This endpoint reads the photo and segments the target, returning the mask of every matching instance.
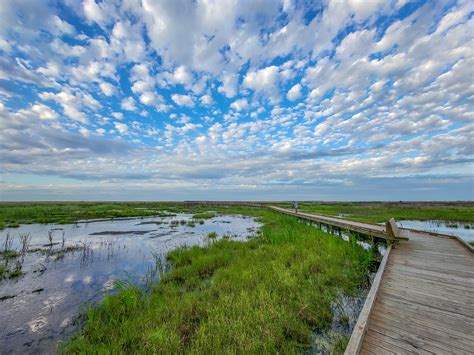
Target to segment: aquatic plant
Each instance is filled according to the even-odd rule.
[[[20,237],[20,243],[21,247],[20,252],[22,258],[24,258],[24,257],[27,253],[30,245],[31,237],[29,233],[25,233],[27,234],[21,234]]]
[[[312,332],[329,330],[332,318],[331,301],[340,294],[355,294],[366,281],[369,253],[361,247],[326,234],[312,227],[299,223],[293,218],[268,211],[256,211],[235,208],[231,211],[240,211],[263,218],[264,224],[261,235],[246,242],[220,239],[206,247],[182,247],[168,254],[169,271],[162,274],[160,282],[152,286],[151,291],[146,292],[134,287],[125,288],[115,295],[107,296],[102,304],[87,312],[85,328],[61,349],[68,353],[107,352],[118,353],[126,352],[199,353],[231,353],[239,351],[246,353],[295,353],[311,349]]]
[[[53,245],[53,236],[54,238],[53,230],[48,230],[47,235],[48,241],[49,241],[48,245],[51,246]]]
[[[204,213],[200,213],[194,214],[192,218],[195,219],[207,219],[214,218],[215,216],[215,214],[210,212],[202,212]]]
[[[3,253],[6,254],[10,251],[12,250],[13,240],[13,239],[9,232],[7,232],[5,236],[5,238],[3,244]]]
[[[207,239],[213,240],[217,238],[217,233],[215,232],[210,232],[211,233],[208,233],[207,237],[209,238]]]
[[[185,203],[171,202],[66,202],[24,202],[14,203],[0,202],[0,229],[11,227],[16,227],[20,224],[37,223],[73,223],[79,220],[101,218],[147,216],[157,216],[170,217],[179,212],[199,213],[197,212],[209,213],[206,206],[196,206],[191,209]],[[423,203],[415,202],[411,203],[403,202],[347,202],[335,203],[305,202],[300,204],[300,210],[336,216],[343,215],[347,219],[369,222],[385,222],[393,217],[397,220],[437,220],[467,222],[474,222],[474,202],[435,202]],[[290,204],[281,203],[281,207],[291,207]],[[222,211],[227,210],[223,206]]]

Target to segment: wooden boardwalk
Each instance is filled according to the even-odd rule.
[[[455,238],[395,227],[398,240],[389,246],[377,273],[346,350],[346,354],[474,354],[474,255],[471,248]],[[294,211],[271,206],[272,209],[301,218],[355,231],[390,240],[388,233],[385,226],[354,222],[338,218],[302,213],[295,214]]]
[[[382,354],[407,353],[426,354],[430,353],[443,354],[474,354],[474,260],[473,253],[455,239],[439,236],[434,236],[402,229],[401,233],[408,237],[409,241],[399,243],[392,249],[387,257],[385,268],[365,326],[365,330],[359,338],[351,342],[359,341],[360,354]],[[346,353],[357,353],[350,343]]]
[[[314,222],[321,223],[343,229],[365,234],[367,235],[384,239],[389,239],[386,230],[386,226],[382,225],[359,222],[351,221],[339,218],[320,215],[312,214],[301,212],[295,213],[294,209],[289,209],[273,206],[269,206],[270,209],[300,218],[309,220]]]

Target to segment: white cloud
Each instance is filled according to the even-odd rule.
[[[214,102],[212,96],[208,95],[202,95],[200,99],[201,103],[206,106],[212,105]]]
[[[142,93],[139,98],[140,102],[144,104],[145,105],[152,106],[156,106],[163,102],[163,98],[159,95],[154,92],[149,91],[145,91],[147,92]]]
[[[265,68],[253,71],[249,71],[244,78],[243,83],[243,87],[252,89],[258,94],[263,95],[265,94],[268,99],[273,102],[278,102],[280,99],[280,90],[277,85],[279,78],[279,68],[276,66],[270,66]]]
[[[239,99],[235,101],[230,105],[234,110],[241,112],[239,111],[242,111],[248,109],[249,105],[247,100],[245,99]]]
[[[105,95],[110,97],[111,96],[115,95],[117,91],[115,86],[107,82],[102,82],[98,85],[100,85],[100,88],[104,94]]]
[[[194,107],[194,102],[193,97],[189,95],[173,94],[171,97],[172,99],[177,105],[189,107]]]
[[[224,72],[221,79],[222,83],[218,88],[218,92],[222,93],[223,94],[228,98],[230,98],[234,97],[237,93],[237,89],[238,79],[237,75]]]
[[[287,96],[288,100],[293,101],[295,101],[302,97],[301,89],[301,85],[299,83],[297,84],[296,84],[288,91]]]
[[[135,102],[135,100],[131,97],[127,97],[129,98],[126,98],[121,101],[121,105],[122,109],[129,111],[135,111],[137,108]]]
[[[114,118],[119,119],[123,119],[124,116],[123,113],[119,112],[113,112],[112,115]]]
[[[187,70],[185,66],[178,66],[174,72],[172,77],[175,83],[186,84],[191,84],[193,79],[191,73]]]
[[[37,114],[40,119],[47,120],[54,120],[58,119],[58,114],[48,106],[41,104],[36,104],[31,107],[31,111]]]
[[[83,3],[83,7],[84,13],[87,19],[92,22],[103,23],[106,17],[99,4],[96,3],[95,0],[84,0]]]
[[[117,130],[118,131],[119,131],[121,135],[127,134],[129,129],[128,125],[124,123],[114,122],[114,125]]]
[[[101,106],[99,102],[89,94],[78,91],[74,91],[68,88],[66,88],[57,94],[50,92],[43,92],[38,95],[43,100],[53,100],[62,106],[65,115],[74,120],[84,123],[88,123],[89,119],[84,112],[86,110],[90,110],[94,111],[100,108]]]

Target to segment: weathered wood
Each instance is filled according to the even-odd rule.
[[[395,239],[387,235],[386,228],[382,225],[351,221],[346,220],[339,218],[306,213],[302,212],[297,213],[292,210],[273,206],[268,206],[270,209],[300,218],[309,220],[327,225],[329,231],[329,228],[337,227],[343,229],[359,233],[373,237],[389,240]],[[408,240],[408,238],[400,235],[397,239],[404,240]]]
[[[399,243],[391,252],[390,258],[386,264],[384,275],[380,283],[377,298],[367,321],[368,328],[361,342],[360,353],[381,353],[380,349],[397,353],[424,353],[428,352],[466,354],[471,353],[474,348],[474,258],[471,252],[454,238],[430,236],[424,233],[409,232],[410,241]],[[407,235],[405,229],[399,229],[400,236]],[[355,355],[358,351],[346,352]]]
[[[410,238],[408,242],[402,241],[394,246],[390,245],[377,273],[346,350],[344,354],[376,354],[409,353],[423,354],[432,353],[470,353],[474,346],[474,337],[472,333],[474,326],[474,260],[471,246],[467,247],[455,237],[443,235],[438,236],[397,227],[393,218],[383,226],[344,220],[338,218],[295,212],[270,205],[271,209],[328,226],[327,231],[342,228],[354,233],[362,233],[371,237],[383,238],[390,241]]]
[[[394,239],[399,237],[400,236],[400,232],[398,227],[393,217],[386,223],[386,231],[389,238]]]
[[[385,268],[389,259],[392,248],[390,244],[386,251],[373,282],[370,290],[368,294],[361,312],[350,339],[345,351],[345,354],[358,354],[361,348],[362,341],[367,330],[370,314],[374,306],[377,295],[385,270]]]

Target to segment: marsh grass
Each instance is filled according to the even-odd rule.
[[[465,222],[474,222],[474,202],[366,202],[342,202],[338,203],[310,202],[304,202],[299,205],[300,210],[304,212],[314,213],[335,216],[341,216],[346,219],[372,223],[384,223],[393,217],[397,220],[435,220]],[[283,207],[291,208],[291,204],[287,203],[277,204]]]
[[[3,201],[0,205],[0,229],[17,227],[21,224],[42,223],[55,223],[60,224],[73,223],[79,220],[102,218],[144,217],[148,216],[171,217],[181,212],[194,213],[196,219],[200,220],[214,217],[214,214],[209,212],[209,208],[205,206],[196,206],[191,209],[187,207],[185,203],[175,202],[28,202],[16,203]],[[305,202],[300,204],[300,210],[304,211],[336,216],[341,215],[348,219],[376,223],[386,222],[393,217],[397,220],[437,220],[467,222],[474,222],[474,203],[470,202],[344,202],[337,203],[320,202]],[[285,207],[291,207],[291,203],[279,203],[278,205]],[[226,207],[212,208],[216,210],[226,211]]]
[[[222,239],[203,247],[180,248],[167,255],[166,272],[161,274],[161,281],[153,286],[149,292],[132,286],[122,289],[118,294],[105,297],[102,304],[89,310],[85,316],[86,320],[84,328],[74,338],[62,345],[61,350],[67,353],[129,353],[179,353],[183,352],[206,353],[223,353],[298,352],[310,349],[312,336],[315,331],[325,331],[330,329],[332,316],[331,303],[339,294],[354,295],[367,281],[367,272],[371,254],[361,247],[326,234],[310,226],[298,223],[296,219],[269,211],[231,208],[226,211],[250,214],[259,218],[264,224],[258,237],[245,242]]]
[[[79,220],[93,219],[98,218],[118,218],[148,216],[170,217],[175,216],[177,212],[181,212],[184,208],[183,203],[125,202],[39,202],[21,203],[5,202],[0,204],[0,229],[17,227],[21,224],[42,223],[51,223],[62,224],[73,223]]]
[[[192,218],[196,220],[201,219],[210,219],[215,217],[215,214],[211,212],[204,212],[200,213],[194,214]]]

